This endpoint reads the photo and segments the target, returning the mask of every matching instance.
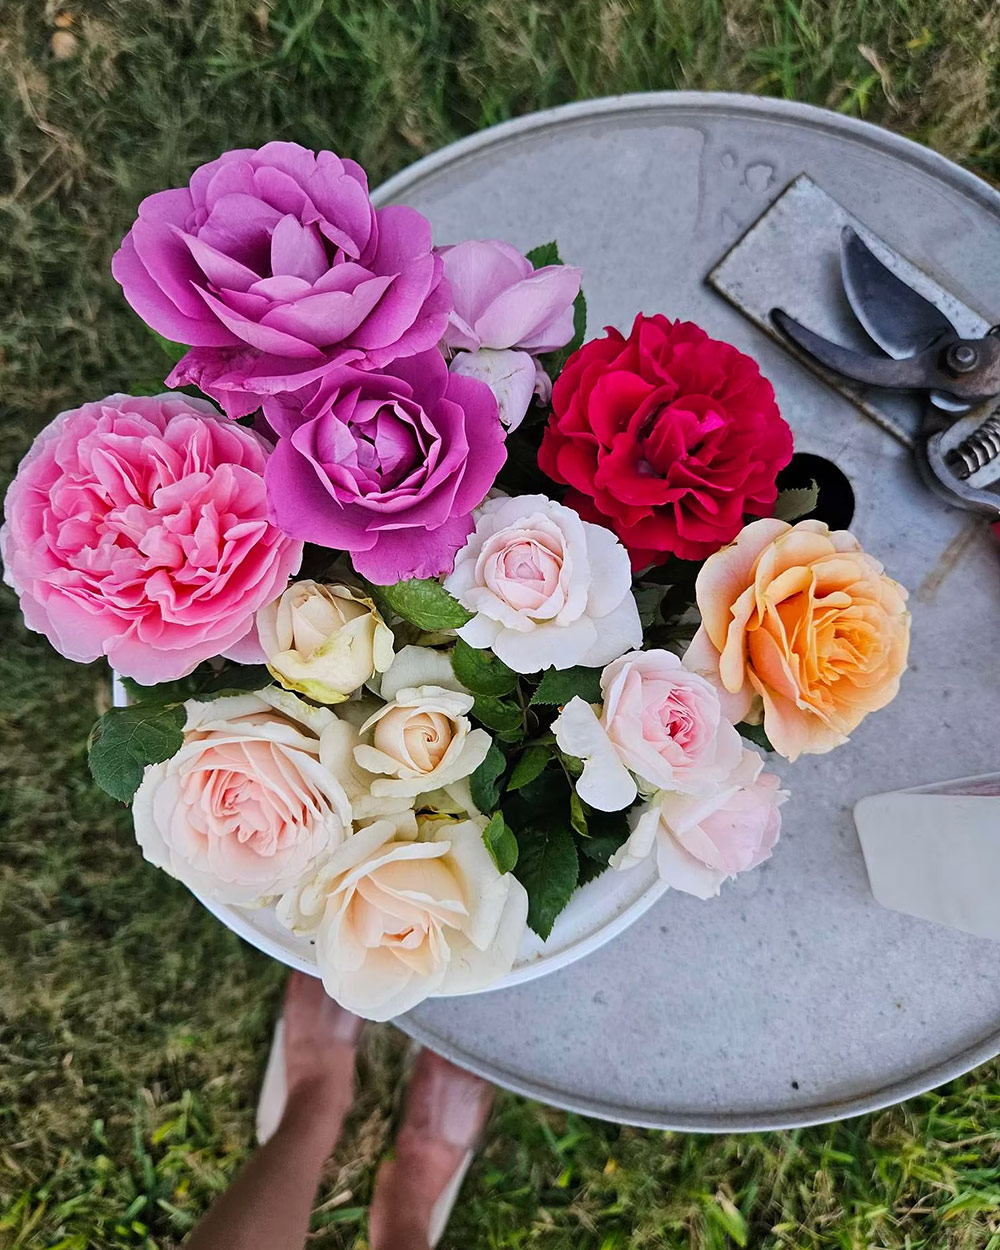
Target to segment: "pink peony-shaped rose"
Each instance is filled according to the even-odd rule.
[[[687,795],[669,791],[658,793],[644,808],[638,809],[631,837],[611,860],[613,868],[629,869],[655,853],[659,876],[670,886],[705,900],[718,894],[725,880],[753,868],[768,858],[779,837],[781,822],[779,807],[789,795],[781,790],[778,776],[763,771],[763,760],[758,753],[744,747],[740,761],[723,784],[700,795]]]
[[[455,554],[473,527],[471,511],[484,499],[507,455],[495,399],[486,384],[450,373],[438,349],[394,363],[386,372],[364,372],[350,366],[334,368],[302,390],[264,400],[264,414],[280,439],[268,465],[266,478],[273,519],[286,533],[320,545],[349,552],[356,571],[379,585],[405,578],[438,576],[451,570]]]
[[[112,261],[112,270],[134,310],[160,334],[196,349],[172,376],[193,382],[203,374],[210,393],[214,379],[229,367],[266,378],[342,357],[374,367],[433,347],[445,329],[452,303],[440,256],[433,254],[429,222],[417,211],[400,205],[374,209],[362,167],[329,151],[313,152],[295,143],[272,142],[259,149],[234,149],[194,171],[188,186],[157,192],[142,201],[137,219]],[[247,363],[247,346],[266,359]]]
[[[510,244],[497,240],[471,240],[437,249],[444,262],[444,275],[450,284],[453,304],[442,339],[448,348],[473,352],[480,348],[503,349],[514,348],[538,355],[566,345],[573,337],[573,302],[580,290],[582,270],[570,265],[551,265],[535,270],[529,260]]]
[[[178,678],[192,671],[200,662],[235,648],[252,633],[256,609],[280,593],[301,562],[302,547],[268,522],[264,481],[267,446],[257,434],[224,420],[207,402],[167,393],[151,399],[116,395],[61,414],[36,438],[7,494],[0,546],[9,584],[18,592],[27,626],[45,635],[65,657],[87,663],[105,654],[119,672],[147,684]]]
[[[638,779],[646,793],[659,789],[699,795],[718,788],[741,760],[742,740],[733,725],[724,718],[718,692],[706,678],[685,669],[679,657],[663,649],[622,655],[603,670],[601,681],[603,704],[599,715],[578,695],[567,704],[553,726],[560,749],[585,761],[584,771],[575,786],[581,798],[599,810],[619,810],[636,800]]]

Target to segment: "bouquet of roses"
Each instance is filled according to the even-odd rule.
[[[204,897],[245,907],[273,907],[280,922],[310,937],[327,991],[355,1012],[384,1019],[433,994],[465,993],[504,977],[529,926],[544,938],[575,891],[603,871],[626,871],[651,857],[666,883],[704,899],[772,853],[785,794],[749,741],[788,758],[832,749],[895,694],[909,645],[906,594],[850,534],[800,516],[816,504],[808,489],[778,493],[776,477],[792,456],[792,435],[754,361],[692,324],[639,314],[627,337],[613,329],[585,343],[581,270],[561,263],[554,243],[524,255],[505,241],[470,241],[434,248],[428,221],[407,206],[373,207],[362,168],[333,154],[276,143],[228,153],[195,171],[188,186],[150,195],[112,263],[125,297],[175,359],[161,395],[114,395],[59,415],[34,441],[6,498],[2,556],[28,625],[74,661],[105,657],[125,681],[129,702],[104,714],[90,740],[92,774],[113,797],[131,803],[142,854]]]

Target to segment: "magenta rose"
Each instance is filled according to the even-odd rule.
[[[160,335],[193,347],[172,376],[176,381],[212,384],[235,369],[264,379],[338,359],[353,359],[369,369],[434,346],[447,325],[452,302],[441,259],[432,252],[430,224],[415,210],[397,205],[376,210],[370,201],[365,173],[357,164],[324,150],[316,154],[294,143],[272,142],[259,149],[233,150],[194,171],[188,186],[157,192],[141,202],[138,217],[112,262],[112,270],[134,310]]]
[[[455,555],[473,528],[471,510],[483,501],[507,455],[495,398],[485,383],[450,373],[438,349],[397,361],[385,372],[365,372],[350,366],[335,367],[299,391],[264,400],[264,414],[280,438],[267,467],[266,479],[273,520],[288,534],[327,547],[349,552],[356,571],[380,585],[406,578],[435,576],[452,571]]]
[[[206,401],[170,394],[143,399],[118,394],[61,414],[36,438],[7,494],[0,544],[7,582],[17,591],[27,626],[46,636],[65,657],[86,663],[105,655],[118,671],[145,684],[180,678],[206,659],[240,647],[252,632],[256,610],[280,593],[301,562],[302,544],[287,537],[268,521],[264,477],[268,446],[259,436],[222,418]]]

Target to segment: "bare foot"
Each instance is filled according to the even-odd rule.
[[[493,1086],[426,1049],[419,1053],[407,1093],[403,1119],[396,1141],[395,1158],[380,1166],[370,1211],[370,1238],[372,1250],[426,1250],[440,1233],[434,1207],[477,1144],[489,1116],[494,1094]]]
[[[301,1129],[313,1127],[321,1136],[328,1137],[332,1148],[344,1119],[353,1102],[355,1049],[364,1021],[342,1008],[326,994],[320,980],[300,972],[293,972],[289,978],[283,1003],[284,1060],[287,1095],[281,1125],[293,1122]]]

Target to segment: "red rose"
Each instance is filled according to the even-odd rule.
[[[769,516],[776,498],[776,475],[792,458],[792,436],[775,403],[773,389],[753,360],[728,344],[711,338],[695,324],[639,314],[627,339],[610,327],[605,338],[589,341],[570,357],[552,391],[553,412],[539,452],[539,466],[551,478],[570,487],[564,500],[586,520],[601,523],[615,532],[629,552],[636,570],[674,555],[686,559],[703,559],[737,537],[746,515]]]

